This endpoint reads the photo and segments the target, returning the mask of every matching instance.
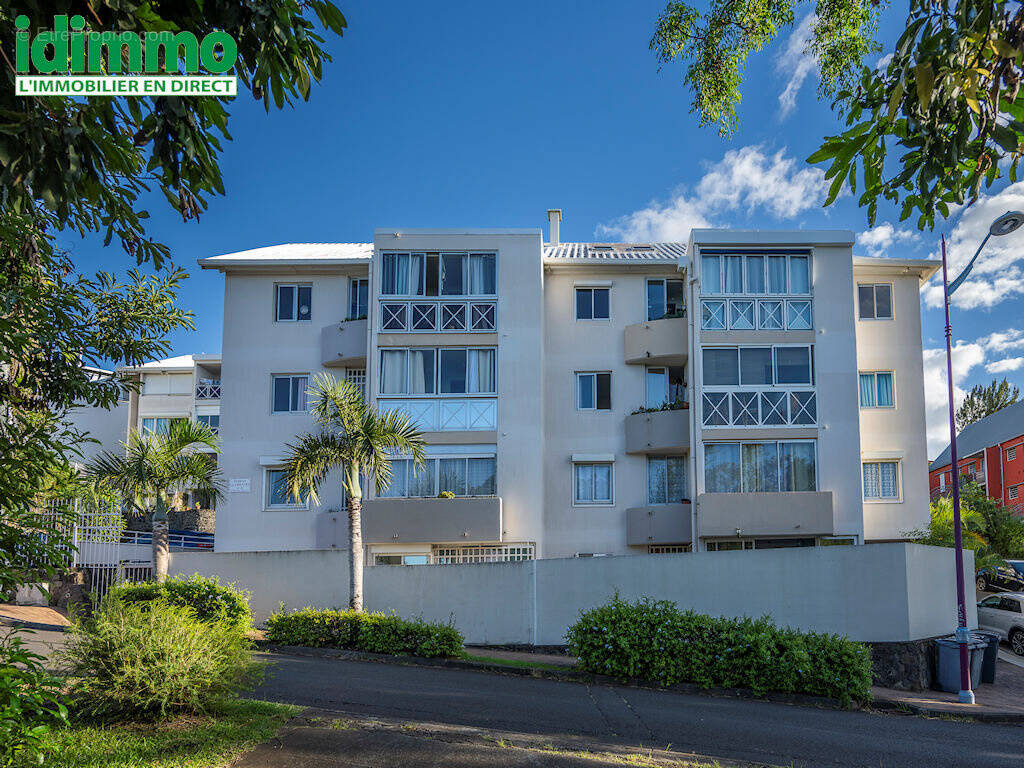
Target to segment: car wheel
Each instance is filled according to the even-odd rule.
[[[987,579],[983,576],[978,576],[976,580],[976,586],[979,591],[988,591],[988,584]]]
[[[1024,656],[1024,630],[1016,629],[1010,633],[1009,638],[1011,648],[1017,655]]]

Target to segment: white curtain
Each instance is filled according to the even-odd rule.
[[[725,293],[743,293],[743,277],[742,273],[743,265],[743,256],[726,256],[724,273],[725,277]]]
[[[494,372],[494,361],[495,351],[491,349],[470,349],[468,353],[467,384],[467,392],[474,393],[490,393],[495,391]]]
[[[649,458],[648,463],[648,504],[662,504],[667,503],[668,498],[666,458]]]
[[[473,295],[477,295],[485,293],[484,286],[485,281],[484,270],[484,257],[480,254],[471,254],[468,259],[468,294]]]
[[[428,394],[434,392],[434,350],[409,350],[409,384],[408,393],[413,394]]]
[[[782,294],[786,293],[786,256],[768,256],[768,293],[773,294]]]
[[[403,394],[407,392],[406,383],[406,350],[383,350],[382,355],[381,394]]]
[[[648,368],[646,376],[646,408],[658,408],[666,401],[668,389],[667,374],[664,368]]]
[[[414,295],[422,295],[424,291],[423,270],[424,254],[412,254],[410,257],[410,281],[411,293]]]
[[[308,377],[296,377],[292,379],[293,391],[293,398],[294,406],[292,410],[299,411],[307,411],[307,401]]]

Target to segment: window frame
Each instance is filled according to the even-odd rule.
[[[274,299],[273,304],[274,310],[274,323],[311,323],[313,318],[312,283],[289,283],[285,282],[283,283],[274,283]],[[280,300],[280,290],[283,288],[293,288],[292,313],[292,318],[280,318],[280,312],[281,303]],[[308,288],[310,293],[309,306],[309,316],[305,318],[298,318],[299,300],[299,293],[301,288]]]
[[[575,371],[574,376],[574,393],[575,409],[580,412],[609,413],[613,412],[612,395],[612,371]],[[581,391],[580,387],[581,379],[593,377],[593,407],[585,407],[581,405]],[[608,408],[600,408],[599,385],[599,376],[608,376]]]
[[[220,413],[215,414],[196,414],[194,418],[197,424],[206,424],[215,435],[219,435],[219,425]],[[202,421],[202,419],[217,419],[217,424],[215,427],[207,421]]]
[[[863,503],[880,504],[904,503],[902,482],[903,480],[902,459],[874,459],[862,460],[861,486]],[[878,491],[880,495],[876,497],[870,497],[865,494],[865,467],[870,464],[896,464],[896,496],[881,496],[882,488],[882,475],[880,469],[878,475]]]
[[[573,311],[576,322],[610,322],[611,318],[611,285],[597,285],[579,284],[574,286],[573,295]],[[607,295],[607,317],[594,317],[594,292],[603,290]],[[579,296],[580,292],[590,292],[590,317],[580,317],[579,310]]]
[[[722,440],[704,440],[701,445],[701,465],[704,470],[702,493],[725,493],[729,494],[746,493],[818,493],[819,462],[818,439],[785,438],[781,437],[776,439]],[[743,491],[743,446],[753,444],[764,445],[773,443],[776,447],[776,482],[777,490],[771,491]],[[781,447],[785,444],[811,444],[814,449],[813,453],[814,461],[814,489],[798,491],[789,491],[783,490],[782,473],[782,463],[783,451]],[[734,445],[738,447],[739,465],[736,480],[738,491],[707,491],[707,472],[706,449],[707,445]]]
[[[729,249],[713,248],[700,250],[700,297],[723,297],[727,299],[744,298],[756,298],[774,299],[790,297],[811,299],[814,293],[813,276],[813,250],[766,249]],[[784,256],[786,260],[785,273],[785,290],[781,292],[769,292],[769,261],[772,256],[777,257]],[[726,291],[726,274],[725,267],[728,257],[741,257],[740,273],[741,281],[741,289],[737,292]],[[792,262],[794,258],[806,260],[808,289],[806,293],[792,291]],[[748,266],[748,256],[762,259],[762,279],[763,291],[755,292],[750,290]],[[718,282],[719,291],[715,292],[706,291],[705,258],[717,258]]]
[[[873,322],[875,321],[886,322],[895,320],[894,282],[871,282],[869,283],[857,283],[857,292],[856,296],[857,316],[857,321]],[[877,308],[877,288],[881,286],[885,286],[889,288],[890,304],[890,315],[887,317],[878,317]],[[872,289],[872,303],[873,317],[864,317],[861,315],[860,298],[860,289],[869,287]]]
[[[615,488],[614,461],[572,461],[571,485],[572,507],[613,507],[615,503]],[[580,467],[595,467],[597,466],[607,466],[609,470],[609,500],[602,500],[582,501],[577,498],[577,491],[578,487],[577,474]],[[593,483],[596,489],[596,474]]]
[[[498,384],[499,366],[497,346],[465,346],[392,347],[379,347],[377,361],[379,365],[377,379],[378,390],[376,394],[376,398],[399,399],[477,398],[493,398],[498,396]],[[468,352],[476,350],[493,351],[494,365],[492,374],[494,385],[493,391],[485,392],[441,392],[441,351],[465,351],[467,355],[467,371],[468,369]],[[409,351],[425,351],[431,349],[434,353],[433,392],[425,393],[394,393],[381,391],[385,383],[383,358],[385,352],[405,351],[405,390],[409,389]]]
[[[145,421],[150,420],[157,421],[166,420],[169,428],[171,422],[178,420],[188,420],[188,416],[182,416],[180,413],[172,415],[152,414],[147,414],[139,416],[139,432],[140,436],[144,437],[155,434],[161,434],[155,430],[151,432],[146,430]]]
[[[381,292],[379,299],[384,300],[398,300],[402,299],[417,300],[474,300],[482,298],[498,299],[498,250],[488,251],[410,251],[388,250],[380,253]],[[494,267],[494,291],[490,293],[470,293],[470,260],[473,256],[493,258]],[[406,276],[407,293],[386,293],[384,278],[385,260],[391,257],[402,257],[406,258],[408,272]],[[453,257],[460,258],[461,268],[462,294],[443,293],[443,280],[445,259]],[[432,263],[437,263],[437,280],[436,293],[428,293],[428,270]],[[420,257],[422,266],[419,280],[414,286],[412,278],[415,257]],[[421,286],[423,293],[418,292]]]
[[[892,370],[874,370],[870,371],[858,371],[858,396],[859,408],[863,410],[892,410],[896,408],[896,402],[897,398],[895,384],[895,372]],[[892,400],[892,405],[879,405],[878,390],[877,382],[879,374],[888,374],[891,380]],[[873,389],[874,405],[864,405],[861,400],[860,381],[860,377],[871,375],[873,379]]]
[[[646,500],[647,506],[660,506],[684,503],[682,499],[690,499],[690,485],[688,477],[688,458],[684,455],[647,455],[645,484],[646,488]],[[666,462],[666,501],[652,501],[651,472],[653,462]],[[669,496],[668,479],[668,465],[669,461],[679,461],[682,466],[683,495],[678,502],[668,500]]]
[[[347,320],[350,321],[361,319],[368,319],[369,315],[371,300],[369,285],[369,277],[363,278],[351,277],[349,285],[349,310]],[[358,311],[359,307],[359,288],[365,284],[366,288],[366,301],[364,309],[365,311],[360,314]]]
[[[498,472],[497,453],[492,450],[481,452],[473,452],[454,454],[429,454],[424,457],[425,462],[430,464],[431,469],[421,468],[420,472],[425,471],[430,472],[432,477],[432,491],[427,495],[409,495],[408,490],[410,486],[408,472],[413,466],[412,459],[404,456],[391,458],[392,465],[402,462],[403,481],[405,493],[399,496],[383,495],[377,495],[376,498],[395,499],[421,499],[438,498],[440,492],[441,480],[439,460],[460,460],[465,462],[466,489],[469,490],[469,481],[468,462],[472,460],[491,460],[494,465],[494,493],[477,495],[465,494],[455,494],[455,498],[495,498],[499,496],[498,489]]]
[[[686,310],[685,282],[682,278],[676,277],[648,277],[645,281],[645,311],[646,321],[651,322],[662,319],[672,319],[685,316]],[[682,314],[669,317],[668,302],[668,288],[670,282],[678,282],[680,285],[680,290],[682,302]],[[661,294],[662,302],[665,308],[665,314],[657,318],[652,318],[651,316],[649,299],[652,283],[660,283]]]
[[[283,466],[278,465],[276,466],[267,466],[263,467],[262,511],[267,512],[275,512],[308,511],[310,508],[310,499],[308,493],[302,502],[298,504],[270,504],[271,483],[270,476],[272,472],[279,472],[284,471]]]
[[[305,373],[293,373],[271,374],[270,401],[270,411],[272,415],[277,415],[309,412],[308,401],[308,394],[306,401],[306,408],[300,410],[291,408],[292,400],[291,395],[293,386],[289,385],[289,410],[277,410],[275,407],[275,399],[276,381],[280,379],[285,379],[306,378],[307,390],[309,385],[310,373]]]

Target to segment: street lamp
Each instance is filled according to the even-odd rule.
[[[1001,236],[1011,233],[1024,225],[1024,212],[1007,212],[993,221],[988,232],[971,260],[961,274],[950,284],[947,280],[947,262],[945,237],[941,237],[942,266],[943,270],[948,397],[950,433],[952,487],[954,518],[954,536],[956,575],[957,605],[958,611],[956,637],[959,644],[960,680],[959,702],[974,704],[975,698],[971,688],[968,646],[969,632],[967,626],[960,503],[958,458],[957,454],[951,346],[950,297],[969,275],[981,251],[991,236]]]

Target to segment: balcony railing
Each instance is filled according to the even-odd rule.
[[[221,384],[220,380],[205,380],[198,383],[196,388],[195,395],[196,400],[215,399],[220,399],[221,395]]]
[[[367,320],[365,318],[334,323],[321,329],[321,353],[322,365],[329,367],[341,366],[350,367],[354,366],[361,367],[365,365],[367,342]]]
[[[688,334],[687,317],[681,316],[648,321],[626,326],[624,334],[625,360],[626,364],[672,366],[685,365],[688,353]]]
[[[815,426],[817,422],[816,403],[816,393],[811,391],[770,390],[758,391],[705,392],[702,396],[702,425],[706,427],[725,426]]]
[[[689,449],[690,444],[689,409],[674,409],[636,413],[626,417],[625,423],[626,441],[626,452],[633,454],[660,453],[677,454]]]
[[[724,493],[704,493],[698,498],[700,513],[698,532],[701,537],[781,536],[796,536],[831,535],[834,531],[832,491],[806,492]]]
[[[380,301],[380,332],[494,332],[497,326],[497,305],[495,301],[458,301],[444,300],[428,301],[417,300],[413,301]]]
[[[168,537],[169,549],[174,551],[187,550],[194,550],[213,551],[215,539],[214,534],[197,532],[169,532]],[[152,533],[148,531],[138,531],[124,530],[120,536],[120,543],[127,545],[152,546]]]
[[[497,428],[497,399],[492,397],[459,398],[389,399],[378,397],[378,406],[382,411],[393,410],[403,413],[422,431],[478,431],[493,430]]]
[[[502,502],[500,497],[463,497],[448,499],[422,498],[375,498],[364,501],[362,520],[364,543],[460,542],[500,542],[502,538]]]

